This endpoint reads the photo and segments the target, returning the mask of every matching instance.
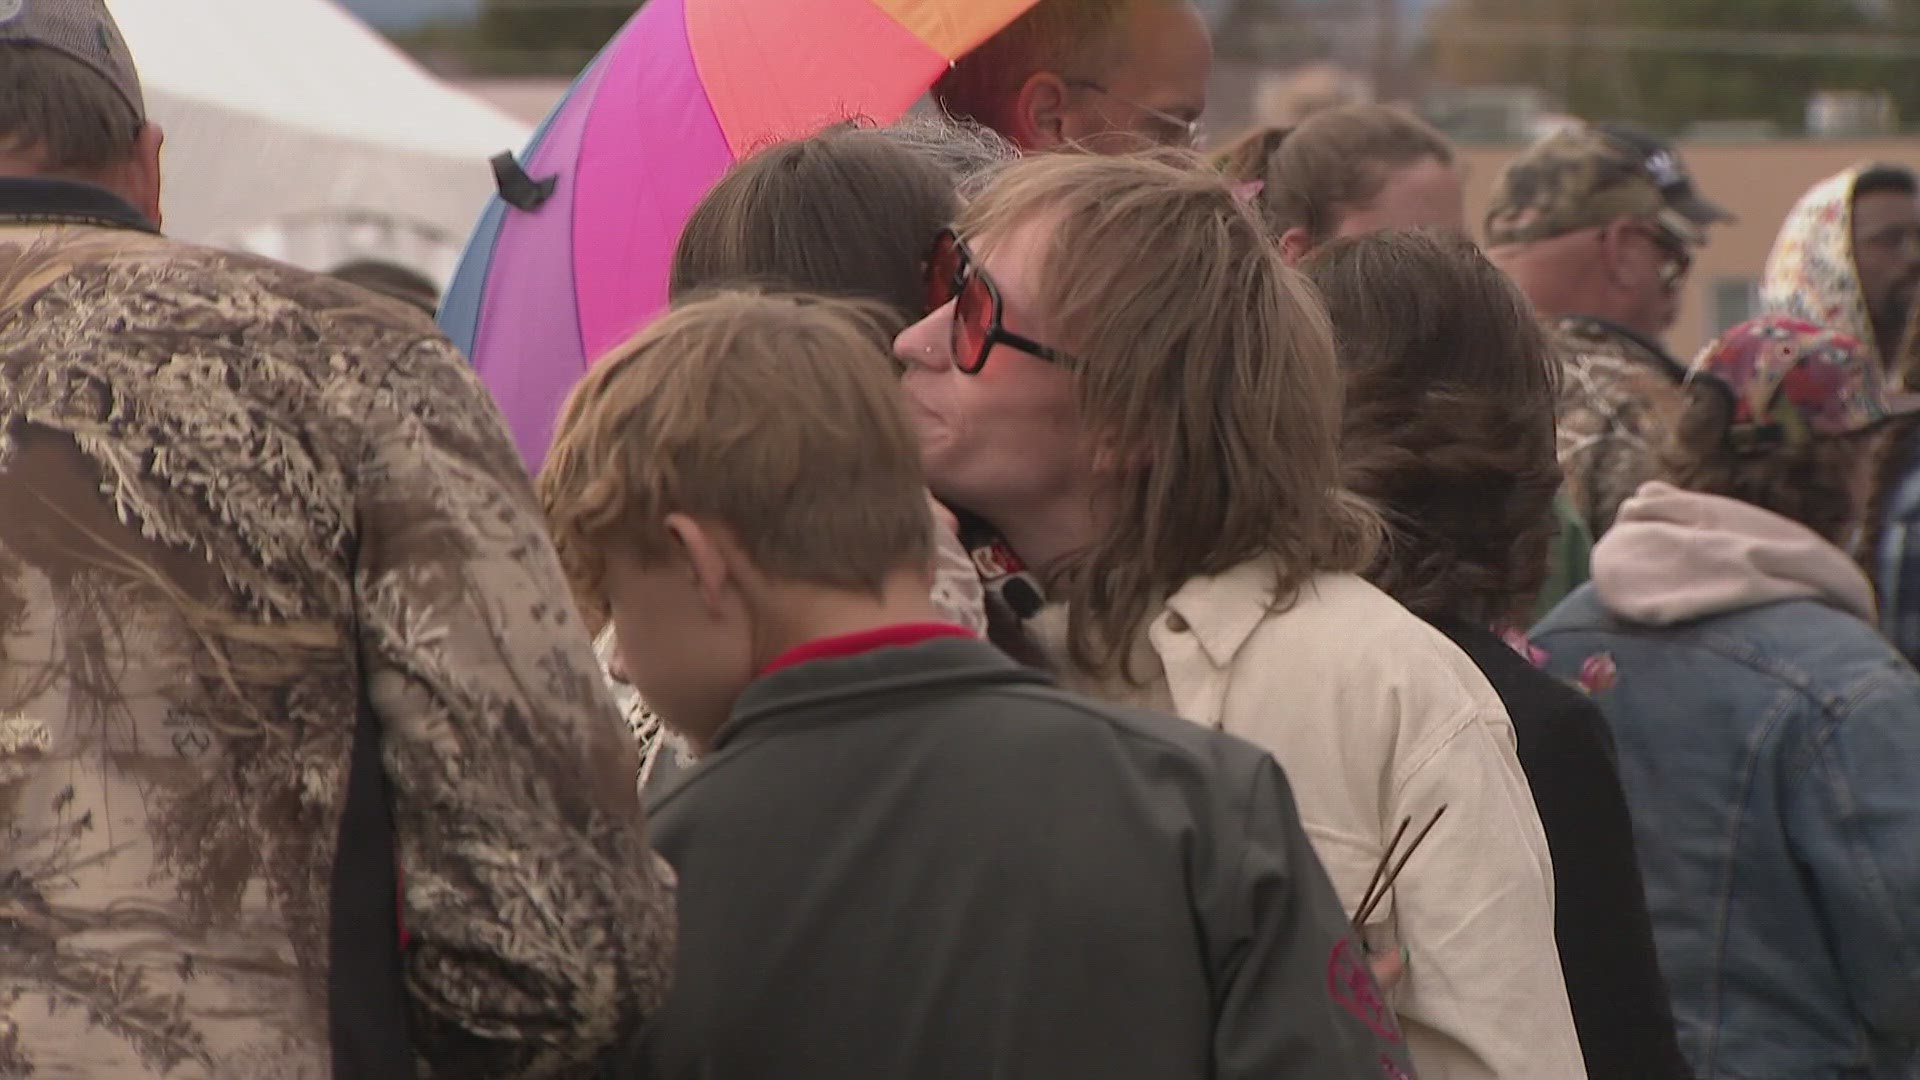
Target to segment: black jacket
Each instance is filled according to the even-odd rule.
[[[1626,803],[1618,778],[1614,743],[1599,708],[1577,690],[1533,666],[1490,630],[1455,620],[1437,620],[1433,624],[1470,656],[1500,697],[1514,725],[1519,760],[1530,786],[1545,832],[1554,871],[1557,945],[1589,1080],[1692,1080],[1692,1073],[1678,1047],[1668,990],[1659,968]]]
[[[1398,1032],[1357,952],[1338,901],[1303,833],[1280,767],[1252,745],[1172,718],[1098,704],[1057,690],[981,642],[950,639],[803,664],[768,676],[749,688],[715,748],[655,801],[654,842],[679,873],[680,949],[676,986],[645,1039],[650,1075],[674,1079],[1095,1078],[1110,1080],[1222,1077],[1378,1080],[1411,1073]]]

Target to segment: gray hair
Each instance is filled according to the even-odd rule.
[[[1009,140],[982,124],[942,116],[910,115],[879,131],[893,141],[926,156],[951,177],[961,198],[966,201],[984,187],[998,169],[1019,157],[1019,151]]]

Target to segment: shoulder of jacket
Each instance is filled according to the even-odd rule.
[[[1234,666],[1236,674],[1293,681],[1305,670],[1327,680],[1350,679],[1346,685],[1362,684],[1376,692],[1391,695],[1433,717],[1476,711],[1506,715],[1495,690],[1471,657],[1447,636],[1356,575],[1318,576],[1293,608],[1271,614],[1259,625]]]
[[[1661,382],[1676,386],[1686,373],[1686,366],[1662,348],[1605,321],[1585,316],[1563,316],[1550,323],[1550,335],[1563,363],[1578,365],[1610,362],[1659,377]]]

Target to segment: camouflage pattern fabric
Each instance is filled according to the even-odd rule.
[[[1496,181],[1484,222],[1487,244],[1497,246],[1544,240],[1627,218],[1655,222],[1690,246],[1703,244],[1707,225],[1732,219],[1730,213],[1696,195],[1684,163],[1669,146],[1644,134],[1606,125],[1577,125],[1543,138],[1506,166]]]
[[[1566,476],[1566,497],[1597,540],[1611,526],[1619,507],[1642,483],[1657,477],[1659,447],[1685,398],[1680,382],[1685,370],[1661,349],[1601,320],[1571,315],[1551,321],[1550,328],[1561,363],[1561,383],[1558,416],[1558,454]]]
[[[602,683],[531,490],[498,414],[460,356],[418,312],[350,286],[259,260],[178,245],[144,233],[93,228],[0,226],[0,833],[0,1076],[254,1080],[319,1080],[336,1075],[327,1023],[333,870],[356,720],[364,706],[377,716],[405,894],[407,1023],[421,1077],[580,1077],[665,997],[674,947],[671,871],[649,851],[633,786],[634,756]]]

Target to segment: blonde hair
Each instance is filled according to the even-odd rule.
[[[1451,166],[1456,156],[1445,135],[1407,111],[1393,106],[1369,103],[1342,106],[1315,113],[1296,127],[1258,129],[1217,154],[1214,162],[1231,180],[1263,182],[1258,200],[1276,237],[1298,226],[1316,243],[1332,238],[1346,214],[1371,206],[1397,171],[1429,159]]]
[[[666,561],[673,547],[663,521],[674,512],[712,519],[730,528],[758,569],[783,580],[878,595],[889,573],[931,565],[931,534],[917,445],[901,406],[891,363],[874,325],[881,313],[843,301],[731,292],[693,301],[666,316],[594,366],[565,404],[537,489],[581,609],[597,622],[605,616],[605,553],[618,544],[645,566]]]
[[[1050,227],[1033,297],[1049,342],[1075,357],[1077,404],[1085,431],[1139,468],[1115,470],[1104,496],[1115,522],[1094,545],[1049,572],[1051,592],[1069,601],[1069,653],[1076,666],[1096,674],[1121,668],[1130,644],[1167,598],[1194,577],[1218,574],[1257,557],[1269,561],[1277,579],[1275,608],[1290,606],[1300,586],[1317,571],[1358,571],[1369,564],[1384,529],[1377,513],[1340,486],[1338,454],[1342,385],[1329,318],[1304,278],[1288,267],[1256,214],[1192,154],[1164,152],[1139,156],[1043,155],[1012,164],[962,216],[961,231],[988,248],[1024,227]]]

